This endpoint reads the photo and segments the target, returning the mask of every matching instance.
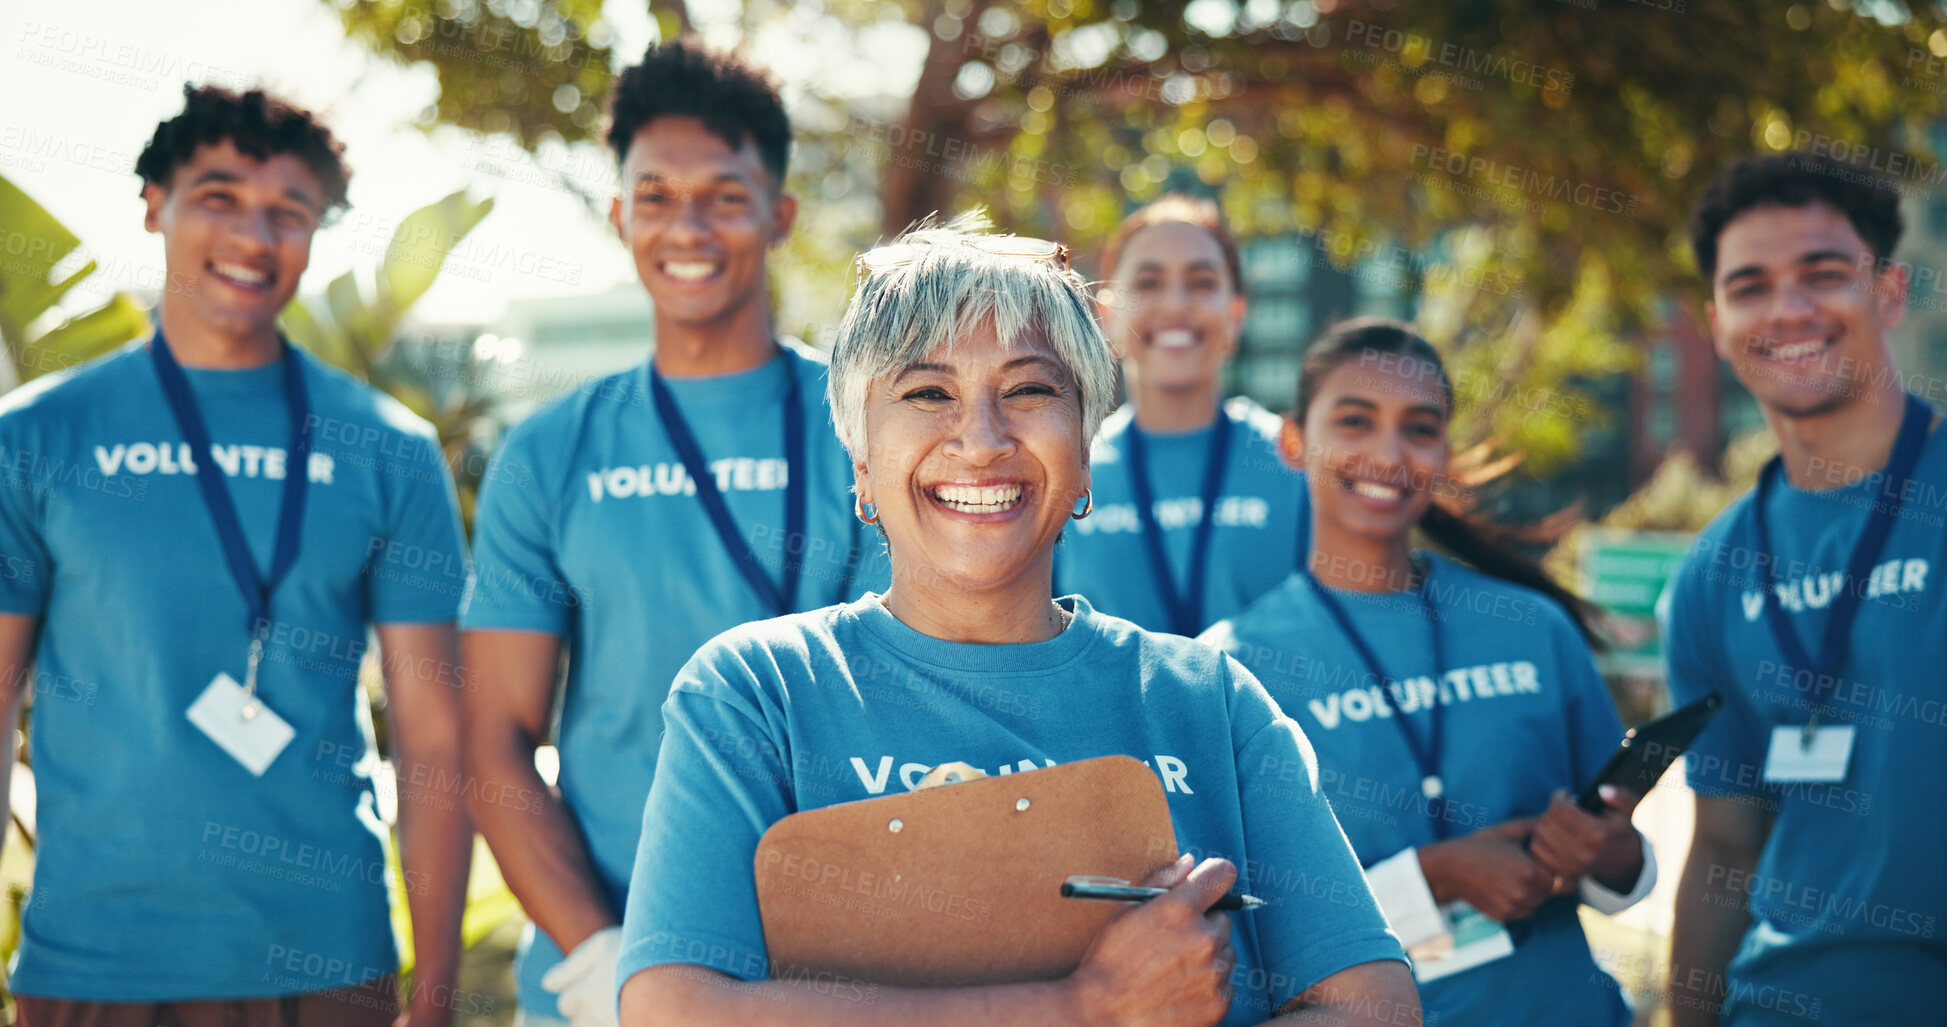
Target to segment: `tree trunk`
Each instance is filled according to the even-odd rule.
[[[975,0],[963,21],[963,30],[955,40],[942,40],[933,30],[934,23],[944,12],[941,0],[930,0],[924,6],[921,27],[928,32],[930,44],[904,123],[902,145],[892,147],[892,154],[916,159],[888,161],[881,184],[882,232],[889,239],[915,221],[932,212],[946,213],[954,197],[954,179],[922,166],[938,163],[925,155],[941,148],[933,142],[966,137],[973,104],[956,96],[951,88],[967,58],[967,42],[990,0]]]

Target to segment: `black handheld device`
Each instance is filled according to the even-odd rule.
[[[1644,796],[1701,732],[1723,703],[1719,693],[1711,692],[1697,700],[1629,730],[1614,753],[1594,779],[1577,797],[1576,802],[1585,811],[1598,814],[1606,808],[1598,789],[1605,784],[1621,787]]]

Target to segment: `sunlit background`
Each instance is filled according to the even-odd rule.
[[[144,233],[133,160],[157,123],[180,110],[183,81],[265,87],[324,113],[354,165],[350,212],[317,236],[302,295],[285,320],[292,338],[398,396],[437,425],[466,502],[503,427],[589,376],[642,361],[652,345],[649,303],[605,220],[615,161],[601,141],[608,80],[656,40],[685,30],[746,51],[779,77],[797,130],[790,187],[805,203],[795,236],[772,263],[779,327],[819,344],[844,306],[849,256],[928,212],[986,205],[1003,228],[1064,239],[1089,256],[1127,210],[1172,188],[1218,198],[1244,246],[1253,307],[1230,387],[1284,410],[1305,343],[1330,321],[1357,312],[1411,317],[1445,351],[1461,393],[1460,437],[1522,458],[1485,500],[1500,512],[1533,517],[1575,504],[1590,521],[1548,555],[1553,567],[1609,607],[1617,648],[1604,666],[1626,721],[1638,722],[1667,704],[1650,605],[1690,535],[1746,486],[1771,447],[1750,400],[1711,354],[1683,226],[1691,202],[1717,168],[1744,152],[1816,148],[1892,176],[1906,199],[1912,310],[1894,345],[1912,392],[1947,402],[1947,207],[1940,112],[1947,89],[1947,36],[1940,4],[1881,0],[1721,4],[1692,0],[1197,0],[1186,3],[952,0],[644,3],[639,0],[37,0],[0,11],[0,177],[18,189],[0,198],[0,318],[9,384],[63,368],[133,337],[162,286],[160,238]],[[1588,913],[1598,957],[1641,997],[1665,971],[1670,893],[1688,836],[1688,795],[1672,780],[1637,815],[1666,856],[1658,897],[1612,921]],[[480,1020],[511,1020],[506,959],[520,914],[483,854],[476,873],[466,987],[492,1000]],[[16,825],[1,872],[16,910],[31,878],[31,775],[16,773]]]

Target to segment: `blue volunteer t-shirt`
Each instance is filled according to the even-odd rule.
[[[1856,737],[1842,782],[1765,784],[1762,776],[1773,727],[1807,723],[1821,682],[1813,670],[1791,667],[1765,623],[1762,565],[1752,532],[1753,494],[1741,498],[1704,530],[1671,587],[1667,646],[1673,697],[1680,704],[1717,690],[1726,704],[1688,753],[1688,781],[1697,793],[1757,806],[1776,817],[1755,873],[1720,883],[1741,894],[1752,923],[1723,980],[1678,981],[1724,1004],[1723,1023],[1743,1027],[1817,1020],[1839,1024],[1935,1022],[1947,1004],[1947,817],[1947,606],[1939,576],[1947,559],[1947,432],[1936,426],[1927,440],[1884,549],[1866,579],[1846,658],[1824,686],[1823,725],[1853,725]],[[1815,492],[1794,488],[1780,474],[1766,502],[1777,596],[1802,644],[1815,652],[1850,557],[1883,481],[1878,473],[1852,486]]]
[[[570,661],[558,728],[559,788],[580,828],[612,907],[621,913],[663,728],[661,706],[676,673],[704,641],[733,626],[777,614],[744,577],[717,534],[654,408],[647,363],[595,381],[541,409],[510,432],[486,473],[476,514],[474,578],[463,618],[465,630],[539,631],[565,637]],[[710,466],[736,525],[775,584],[786,556],[784,402],[788,374],[797,376],[805,418],[806,489],[806,538],[788,548],[804,564],[795,608],[818,608],[885,585],[883,541],[853,515],[851,462],[836,437],[825,400],[825,366],[815,352],[787,343],[785,353],[753,370],[722,376],[664,379]],[[523,944],[518,974],[522,1009],[556,1016],[555,996],[540,986],[541,976],[563,958],[552,939],[530,927]]]
[[[1318,754],[1321,793],[1327,797],[1363,866],[1436,840],[1434,816],[1444,817],[1452,839],[1513,818],[1542,814],[1556,789],[1578,790],[1593,779],[1624,731],[1582,636],[1562,609],[1542,594],[1428,554],[1427,587],[1442,634],[1446,665],[1436,687],[1445,738],[1439,767],[1447,800],[1436,811],[1423,795],[1419,768],[1372,671],[1298,573],[1230,620],[1212,627],[1200,639],[1231,654],[1255,674],[1282,709],[1299,721]],[[1559,1024],[1627,1024],[1631,1018],[1617,986],[1597,968],[1584,937],[1573,898],[1549,900],[1523,924],[1514,955],[1420,986],[1428,1023]],[[1418,594],[1333,590],[1345,613],[1379,658],[1398,704],[1419,738],[1427,740],[1435,685],[1431,630]],[[1260,786],[1275,792],[1293,785],[1266,779]]]
[[[1309,506],[1304,476],[1285,465],[1277,452],[1281,418],[1241,396],[1226,401],[1222,413],[1231,423],[1224,476],[1213,516],[1199,630],[1235,612],[1277,584],[1294,569],[1301,544],[1308,542]],[[1133,422],[1133,408],[1125,406],[1106,419],[1090,450],[1094,509],[1089,517],[1069,524],[1056,558],[1056,593],[1081,593],[1102,611],[1155,631],[1171,631],[1168,606],[1143,537],[1126,451],[1126,436]],[[1153,513],[1164,538],[1173,588],[1180,592],[1188,587],[1190,550],[1203,507],[1200,492],[1210,454],[1212,428],[1183,433],[1143,435],[1154,504]]]
[[[1243,669],[1205,647],[1097,613],[1079,596],[1062,599],[1075,618],[1057,638],[1037,644],[967,645],[934,639],[902,624],[872,594],[852,604],[743,626],[712,641],[684,667],[666,705],[662,769],[650,794],[627,912],[618,984],[650,965],[699,962],[745,980],[768,974],[752,866],[763,830],[790,813],[912,789],[928,768],[957,759],[996,775],[1117,753],[1139,758],[1159,773],[1182,851],[1231,859],[1240,868],[1236,889],[1268,899],[1272,907],[1234,917],[1235,995],[1226,1024],[1257,1023],[1313,983],[1355,964],[1402,957],[1327,806],[1310,786],[1317,769],[1304,736]],[[1270,795],[1262,785],[1285,778],[1285,795]]]
[[[370,719],[356,676],[371,624],[437,623],[455,619],[465,579],[459,520],[449,475],[430,427],[393,400],[298,351],[266,366],[241,370],[185,369],[260,574],[269,569],[285,474],[310,475],[298,557],[269,602],[270,635],[259,673],[259,695],[296,733],[259,779],[188,721],[186,711],[219,672],[245,679],[248,615],[194,476],[210,470],[182,439],[145,346],[139,342],[61,377],[36,380],[0,400],[0,612],[40,618],[31,722],[39,837],[34,883],[11,985],[22,994],[103,1001],[206,999],[291,994],[338,988],[398,971],[387,898],[386,831],[377,814]],[[304,468],[291,461],[282,359],[300,360],[313,414],[312,453]]]

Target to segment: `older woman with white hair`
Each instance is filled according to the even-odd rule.
[[[1090,512],[1088,442],[1111,406],[1114,361],[1063,248],[1040,241],[975,233],[985,221],[966,217],[945,228],[922,228],[860,258],[864,278],[840,327],[828,377],[837,430],[853,457],[859,517],[882,528],[894,573],[889,591],[848,604],[741,626],[706,644],[678,675],[664,709],[667,728],[629,895],[619,967],[624,1024],[1244,1024],[1290,1013],[1293,1022],[1418,1023],[1412,979],[1316,782],[1316,763],[1305,737],[1242,666],[1208,648],[1097,613],[1079,596],[1051,599],[1052,553],[1067,522]],[[1036,767],[1118,753],[1167,766],[1169,814],[1185,852],[1247,857],[1244,877],[1228,859],[1181,860],[1150,879],[1170,891],[1109,921],[1077,969],[1063,980],[942,989],[875,988],[868,1003],[846,990],[770,974],[752,867],[759,836],[784,815],[915,786],[917,770],[955,760],[986,768]],[[1234,883],[1271,901],[1270,907],[1233,915],[1209,909]]]

